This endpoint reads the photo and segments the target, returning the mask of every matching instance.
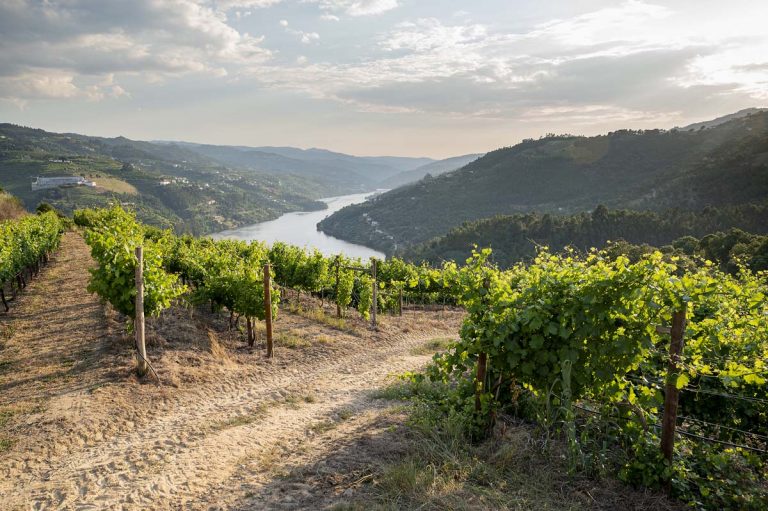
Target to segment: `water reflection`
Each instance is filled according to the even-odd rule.
[[[247,241],[256,240],[264,241],[271,244],[276,241],[282,241],[290,244],[312,248],[316,248],[326,255],[334,255],[340,253],[353,257],[359,257],[366,259],[371,257],[384,258],[384,254],[368,247],[344,241],[327,235],[317,230],[316,224],[325,218],[346,206],[363,202],[373,194],[369,192],[320,199],[328,204],[328,209],[319,211],[287,213],[275,220],[213,234],[214,239],[238,239]]]

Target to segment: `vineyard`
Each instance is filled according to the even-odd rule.
[[[631,484],[665,488],[692,506],[705,509],[764,509],[768,498],[766,478],[768,446],[768,308],[766,275],[743,270],[736,278],[706,264],[685,271],[656,252],[635,263],[598,252],[585,255],[540,253],[533,263],[501,271],[487,262],[491,251],[476,252],[464,267],[447,262],[441,269],[413,265],[397,259],[366,262],[340,256],[330,257],[288,245],[179,237],[140,225],[129,212],[115,208],[76,212],[75,223],[87,227],[86,239],[98,264],[89,288],[130,318],[135,315],[135,247],[144,247],[144,313],[154,316],[180,297],[230,313],[230,322],[246,318],[248,344],[254,344],[253,323],[277,314],[280,295],[307,293],[336,304],[339,317],[353,306],[362,316],[402,308],[403,295],[412,302],[460,304],[467,312],[460,340],[446,353],[437,356],[425,374],[410,376],[415,381],[454,382],[438,404],[445,414],[467,416],[474,439],[484,437],[500,414],[517,414],[567,439],[571,470],[612,471],[609,452],[620,452],[620,478]]]
[[[62,223],[55,213],[49,212],[41,215],[24,217],[20,219],[0,222],[0,300],[6,312],[10,309],[5,292],[6,285],[10,287],[13,297],[26,286],[27,280],[37,274],[42,264],[47,262],[49,254],[57,248],[63,228]]]
[[[249,325],[256,320],[264,321],[266,312],[262,271],[265,265],[270,264],[271,300],[272,314],[276,315],[281,292],[309,293],[328,299],[337,305],[337,315],[341,318],[349,307],[354,307],[364,318],[369,319],[372,310],[393,312],[400,308],[402,299],[420,303],[454,303],[452,293],[442,271],[425,266],[415,266],[396,259],[374,262],[340,256],[326,257],[320,253],[281,243],[275,243],[270,247],[263,243],[178,236],[139,224],[130,212],[116,207],[108,210],[78,210],[74,217],[76,224],[87,228],[85,237],[99,266],[94,272],[90,291],[98,293],[118,311],[131,318],[135,317],[134,305],[136,292],[133,277],[136,265],[135,248],[143,245],[144,252],[145,314],[155,316],[188,290],[191,303],[209,303],[214,310],[227,310],[233,319],[243,317]],[[374,263],[376,267],[375,282],[372,268]],[[253,341],[249,327],[249,343]],[[376,294],[376,308],[372,306]]]
[[[475,432],[482,435],[497,413],[516,413],[563,434],[568,444],[571,470],[610,470],[608,446],[623,452],[620,478],[630,483],[654,487],[663,486],[693,507],[708,509],[764,509],[768,500],[768,401],[765,388],[768,375],[768,307],[766,277],[744,270],[735,278],[705,264],[699,269],[685,272],[655,253],[632,265],[625,257],[610,259],[601,253],[552,255],[542,251],[533,263],[501,271],[487,264],[490,250],[475,253],[466,266],[456,272],[454,288],[468,315],[461,332],[461,340],[446,354],[438,356],[428,373],[433,380],[462,382],[447,410],[471,410]],[[664,458],[662,437],[672,431],[666,450],[670,460]],[[477,375],[474,380],[465,379],[467,374]],[[678,437],[673,446],[676,425]]]

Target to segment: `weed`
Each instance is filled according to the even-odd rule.
[[[12,361],[8,360],[0,360],[0,373],[4,372],[8,370],[12,367],[13,363]]]
[[[277,345],[289,348],[294,349],[311,346],[311,342],[305,338],[301,336],[296,334],[292,331],[286,332],[281,332],[277,334],[275,340]]]
[[[264,418],[267,414],[267,406],[264,404],[260,404],[255,411],[248,414],[235,416],[235,417],[219,422],[217,422],[211,425],[212,430],[217,431],[247,425],[258,421]]]
[[[14,443],[11,439],[4,437],[0,437],[0,453],[4,452],[8,450],[12,447]]]
[[[5,425],[9,422],[10,418],[14,415],[14,412],[10,410],[2,410],[4,411],[0,411],[0,428],[5,427]]]
[[[422,345],[416,347],[411,350],[411,354],[416,356],[431,355],[441,351],[445,351],[456,340],[448,338],[436,338],[428,341]]]
[[[337,425],[335,422],[328,420],[311,425],[309,428],[310,431],[316,434],[324,433],[333,429],[337,427]]]

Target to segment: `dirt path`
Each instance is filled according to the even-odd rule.
[[[4,322],[15,330],[0,354],[4,369],[0,377],[0,412],[10,417],[4,427],[15,443],[0,456],[0,501],[5,509],[187,509],[296,508],[327,501],[326,488],[309,485],[288,494],[268,489],[276,482],[276,461],[314,459],[342,439],[339,432],[359,419],[381,411],[381,403],[372,399],[369,392],[384,383],[388,375],[419,367],[429,358],[411,353],[427,340],[456,333],[457,315],[397,319],[376,334],[364,329],[341,331],[296,315],[282,314],[280,329],[307,341],[306,349],[282,349],[275,364],[264,361],[261,355],[226,346],[219,360],[189,347],[164,349],[155,361],[162,379],[175,370],[185,374],[205,374],[209,378],[158,387],[140,384],[130,377],[130,361],[125,345],[108,336],[108,322],[99,301],[84,292],[88,279],[86,247],[77,235],[67,234],[59,255],[34,283]],[[209,331],[175,320],[166,320],[158,332],[195,328]],[[420,327],[415,333],[406,325],[415,321]]]

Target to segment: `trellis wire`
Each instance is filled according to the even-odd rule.
[[[699,439],[710,442],[730,446],[728,447],[740,448],[763,454],[768,454],[768,450],[761,449],[743,444],[737,444],[729,441],[721,440],[692,433],[683,429],[677,429],[675,432],[681,435]],[[572,405],[577,409],[602,417],[606,417],[604,413],[576,405]],[[613,416],[608,416],[607,418],[617,419],[627,421],[633,420],[629,417]],[[648,425],[661,430],[661,425],[657,422],[653,422]]]

